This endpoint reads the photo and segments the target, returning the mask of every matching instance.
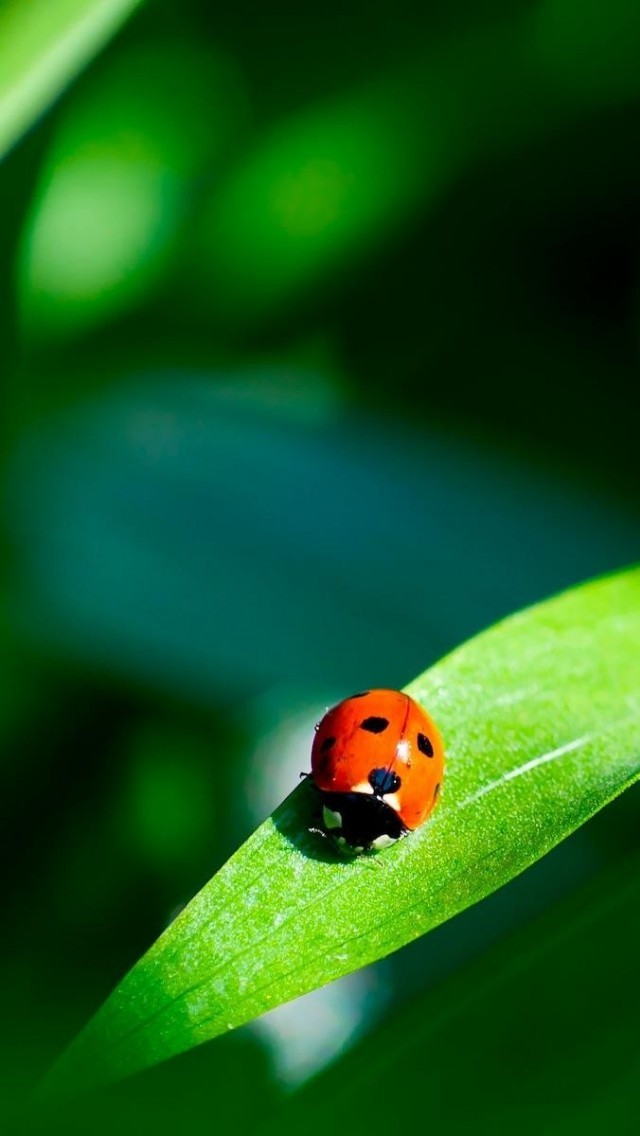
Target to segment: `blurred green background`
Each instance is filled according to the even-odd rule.
[[[518,607],[640,558],[637,384],[640,349],[640,8],[630,0],[468,4],[348,3],[211,6],[203,0],[156,1],[141,8],[6,156],[0,169],[0,358],[3,389],[0,737],[5,775],[3,830],[8,873],[2,946],[5,983],[3,1105],[9,1129],[140,1132],[233,1124],[238,1131],[398,1131],[428,1127],[550,1133],[637,1130],[640,1089],[638,1014],[640,795],[631,791],[512,885],[395,956],[105,1094],[35,1114],[23,1103],[45,1068],[176,912],[292,787],[307,764],[313,725],[328,704],[363,686],[400,686],[465,638]]]

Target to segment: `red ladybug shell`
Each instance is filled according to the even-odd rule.
[[[405,693],[383,689],[375,689],[348,698],[327,712],[318,725],[312,748],[311,763],[313,779],[318,790],[325,794],[353,793],[373,795],[394,809],[405,830],[415,830],[426,820],[437,801],[443,779],[444,761],[443,743],[435,723],[423,708]]]

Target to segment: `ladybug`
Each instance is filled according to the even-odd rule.
[[[442,740],[433,721],[423,708],[405,693],[382,688],[354,694],[329,710],[317,726],[311,754],[311,776],[321,800],[322,835],[332,837],[352,852],[378,850],[409,834],[425,821],[437,802],[443,778],[444,756]]]

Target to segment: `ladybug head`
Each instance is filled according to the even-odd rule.
[[[323,825],[326,833],[354,852],[369,850],[377,850],[387,846],[407,834],[407,830],[403,824],[397,812],[378,795],[355,792],[351,793],[340,793],[322,792],[321,796]],[[387,772],[374,770],[371,775],[381,772]]]

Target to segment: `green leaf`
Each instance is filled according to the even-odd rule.
[[[260,1127],[261,1136],[304,1131],[305,1136],[325,1136],[328,1116],[349,1117],[349,1136],[397,1131],[398,1099],[393,1087],[404,1084],[408,1069],[421,1067],[420,1096],[428,1104],[430,1128],[450,1133],[485,1132],[529,1134],[623,1132],[640,1106],[637,1035],[640,998],[637,975],[640,946],[640,857],[637,853],[609,868],[499,944],[432,989],[408,1001],[342,1059],[338,1077],[333,1068],[317,1076]],[[602,1125],[594,1118],[602,1112]]]
[[[441,804],[423,829],[375,857],[339,860],[328,845],[307,831],[313,817],[314,789],[308,780],[301,784],[203,889],[122,982],[54,1069],[51,1083],[94,1084],[122,1077],[187,1049],[392,952],[486,896],[525,869],[640,776],[640,569],[585,585],[506,620],[455,651],[407,689],[433,713],[445,739],[448,761]]]
[[[141,0],[0,0],[0,56],[2,60],[0,79],[0,158],[51,104],[65,87],[104,45],[133,10],[140,5]]]

